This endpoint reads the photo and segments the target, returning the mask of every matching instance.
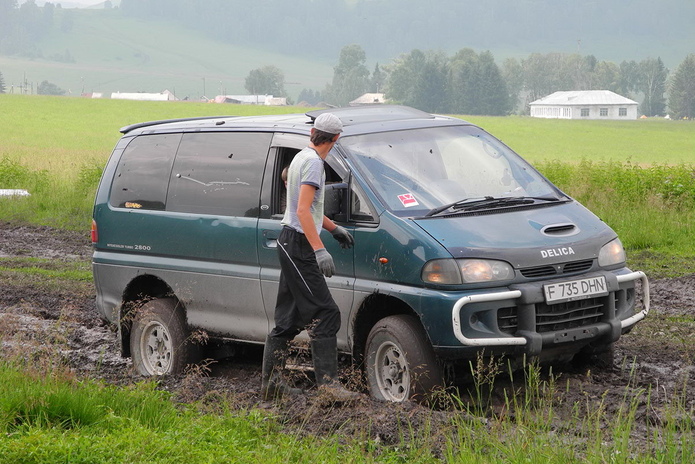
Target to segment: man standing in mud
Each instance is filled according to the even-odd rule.
[[[339,309],[331,295],[324,277],[331,277],[335,270],[333,259],[326,249],[320,237],[321,228],[328,230],[343,248],[351,248],[355,240],[346,229],[335,224],[323,214],[324,187],[325,183],[324,160],[337,141],[343,129],[341,120],[332,113],[323,113],[316,118],[311,133],[309,146],[296,155],[289,166],[287,182],[287,204],[282,222],[283,228],[278,239],[278,250],[281,272],[275,314],[275,327],[267,337],[263,361],[261,394],[266,399],[284,395],[301,393],[300,389],[289,387],[281,375],[290,341],[305,328],[309,332],[312,357],[317,384],[336,401],[348,401],[357,398],[359,394],[345,389],[338,380],[337,369],[337,335],[341,322]]]

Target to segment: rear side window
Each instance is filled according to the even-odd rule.
[[[110,204],[115,207],[139,209],[164,210],[167,192],[167,186],[175,154],[181,138],[181,134],[160,134],[156,135],[140,136],[132,140],[125,149],[117,168],[112,186]]]
[[[220,133],[184,133],[172,171],[166,207],[168,211],[186,212],[204,214],[253,217],[258,216],[260,187],[267,155],[272,137],[271,133],[218,132]]]

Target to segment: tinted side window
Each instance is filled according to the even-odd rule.
[[[172,171],[166,210],[171,211],[236,216],[258,216],[259,196],[263,172],[272,134],[268,133],[248,133],[221,132],[217,133],[184,133]]]
[[[168,181],[175,154],[181,138],[181,134],[162,134],[156,135],[139,136],[130,142],[124,151],[117,168],[111,190],[110,204],[115,207],[162,210],[165,208]]]

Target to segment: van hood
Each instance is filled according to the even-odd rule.
[[[597,258],[601,247],[616,237],[615,232],[596,216],[580,204],[575,201],[558,205],[520,209],[509,211],[492,210],[474,215],[414,219],[414,222],[434,238],[456,258],[483,258],[504,260],[516,267],[538,266]]]

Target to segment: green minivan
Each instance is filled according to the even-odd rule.
[[[343,317],[337,347],[364,371],[370,393],[378,399],[401,402],[447,385],[481,353],[516,361],[565,362],[575,357],[611,352],[613,344],[649,312],[649,285],[644,273],[627,269],[625,252],[615,232],[587,209],[553,185],[513,151],[481,128],[456,118],[434,115],[407,107],[379,106],[330,109],[344,123],[344,132],[326,160],[326,214],[353,234],[356,246],[343,250],[335,240],[323,239],[336,264],[336,274],[326,280]],[[200,338],[222,345],[263,344],[271,328],[280,272],[276,249],[284,208],[284,186],[280,172],[307,143],[313,121],[324,109],[303,114],[273,116],[197,118],[140,123],[125,127],[101,178],[92,215],[93,267],[99,313],[119,329],[122,355],[132,357],[134,367],[142,375],[176,374],[201,356]]]

